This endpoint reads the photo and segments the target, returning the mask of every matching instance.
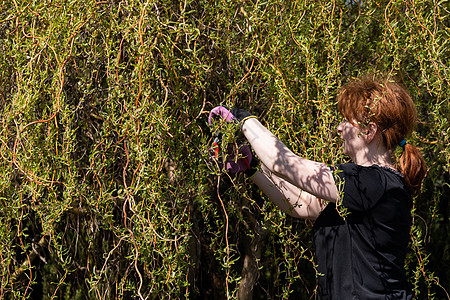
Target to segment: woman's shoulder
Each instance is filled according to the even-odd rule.
[[[404,178],[403,174],[392,168],[375,164],[370,166],[366,166],[358,165],[354,163],[346,163],[342,164],[338,164],[330,168],[333,172],[338,174],[343,172],[343,175],[347,175],[352,176],[369,174],[373,176],[375,174],[379,174],[380,176],[384,176],[391,177],[404,180],[402,179]]]
[[[345,163],[343,164],[339,164],[332,168],[331,169],[336,180],[351,182],[361,187],[366,186],[371,190],[375,190],[380,189],[386,191],[392,189],[406,189],[406,187],[403,175],[395,169],[374,164],[370,166],[363,166],[352,163]]]
[[[399,173],[393,169],[382,167],[377,165],[367,166],[363,166],[352,163],[335,165],[335,178],[342,183],[342,190],[344,193],[343,201],[345,206],[357,210],[367,210],[374,206],[384,195],[388,195],[392,192],[397,191],[396,193],[400,192],[407,196],[407,192],[404,181],[400,173]]]

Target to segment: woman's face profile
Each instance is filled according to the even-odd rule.
[[[354,161],[356,154],[359,151],[366,148],[365,138],[363,138],[363,134],[360,126],[353,124],[357,124],[355,120],[351,122],[344,118],[344,120],[337,126],[337,131],[343,141],[343,153],[348,156]]]

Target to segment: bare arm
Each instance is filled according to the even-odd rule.
[[[313,161],[297,156],[290,150],[274,135],[267,129],[254,117],[245,121],[241,129],[255,152],[263,164],[267,166],[268,170],[281,179],[286,181],[317,198],[329,201],[336,202],[339,195],[331,170],[324,164]]]
[[[262,163],[261,168],[261,172],[258,171],[252,178],[253,182],[268,196],[270,200],[286,213],[293,217],[315,220],[326,205],[321,204],[320,200],[316,197],[302,190],[279,177],[271,173]]]

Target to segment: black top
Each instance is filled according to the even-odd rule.
[[[315,247],[318,266],[318,289],[319,299],[412,299],[412,294],[407,283],[404,267],[404,262],[410,237],[412,198],[405,185],[402,175],[394,170],[377,166],[365,167],[350,163],[336,166],[333,170],[338,187],[342,182],[342,191],[340,203],[346,208],[349,214],[343,219],[337,211],[335,203],[329,203],[314,224],[313,233],[313,240]]]

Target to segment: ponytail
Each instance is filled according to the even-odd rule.
[[[419,194],[422,182],[426,174],[427,170],[426,163],[421,153],[417,148],[407,143],[403,145],[403,151],[400,157],[397,161],[397,168],[404,176],[406,184],[410,187],[411,191],[414,196]]]

